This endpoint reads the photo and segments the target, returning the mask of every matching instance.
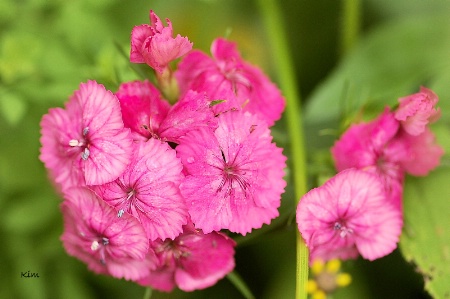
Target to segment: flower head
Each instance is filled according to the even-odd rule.
[[[170,62],[188,53],[192,48],[192,44],[187,37],[182,37],[178,34],[174,39],[172,25],[169,19],[166,19],[167,27],[164,27],[159,17],[152,11],[150,11],[150,25],[145,24],[134,27],[131,34],[131,44],[130,61],[133,63],[145,63],[147,64],[161,74],[165,70]]]
[[[402,130],[392,142],[391,148],[402,148],[401,152],[401,157],[399,157],[399,165],[408,173],[415,176],[425,176],[440,164],[440,159],[444,153],[443,148],[436,143],[436,139],[432,131],[426,127],[423,132],[418,135],[412,135]]]
[[[223,234],[215,232],[205,234],[200,230],[196,230],[192,224],[184,226],[184,232],[174,240],[157,240],[151,243],[151,247],[157,255],[157,264],[156,269],[151,270],[149,275],[138,282],[142,285],[148,286],[163,291],[170,291],[176,286],[185,291],[192,291],[198,289],[203,289],[213,285],[220,279],[233,270],[234,266],[234,250],[235,242]]]
[[[178,155],[182,160],[187,175],[180,186],[182,194],[186,200],[190,215],[195,225],[206,233],[227,229],[234,232],[245,234],[255,228],[260,228],[263,223],[268,223],[279,214],[277,210],[286,183],[283,179],[286,158],[282,154],[282,150],[271,143],[272,139],[270,132],[266,124],[253,115],[239,111],[231,111],[218,116],[219,126],[214,132],[205,128],[189,132],[181,138],[177,150]]]
[[[190,90],[176,103],[172,106],[163,122],[162,123],[159,131],[159,135],[161,138],[178,144],[180,137],[185,135],[189,131],[198,129],[204,127],[213,130],[217,128],[217,119],[214,114],[211,107],[211,100],[208,99],[204,93],[200,93]]]
[[[411,135],[416,136],[424,132],[426,125],[437,120],[440,116],[440,109],[435,107],[438,101],[437,95],[431,90],[421,86],[420,92],[399,99],[400,104],[398,108],[395,112],[395,118],[400,121],[404,130]]]
[[[147,236],[150,240],[171,238],[172,239],[182,232],[182,226],[187,223],[187,208],[179,190],[179,185],[183,177],[181,163],[175,152],[168,144],[156,139],[151,139],[146,142],[136,143],[132,161],[124,172],[113,182],[98,186],[94,189],[105,202],[116,208],[117,217],[127,214],[133,215],[140,221],[144,228]]]
[[[118,100],[111,92],[106,90],[104,86],[92,81],[80,84],[80,88],[75,92],[66,105],[65,109],[57,108],[50,109],[48,114],[44,115],[41,122],[41,151],[40,158],[44,163],[57,183],[62,185],[62,189],[81,184],[94,185],[106,183],[115,180],[125,169],[130,160],[132,152],[132,140],[129,130],[124,128],[120,107]]]
[[[256,67],[244,61],[239,54],[235,44],[219,37],[213,43],[211,47],[213,58],[199,51],[194,51],[187,55],[181,62],[175,75],[178,80],[181,92],[186,92],[191,89],[200,92],[206,92],[207,96],[213,100],[222,99],[226,99],[226,101],[220,105],[214,107],[216,113],[222,112],[234,108],[243,109],[257,115],[266,121],[269,126],[273,125],[276,120],[280,119],[282,111],[284,110],[285,102],[278,88]]]
[[[325,260],[336,258],[344,259],[355,258],[360,254],[366,259],[373,260],[387,255],[396,248],[402,228],[402,217],[400,208],[393,205],[386,197],[384,185],[378,176],[366,171],[354,169],[348,169],[339,173],[328,181],[322,186],[311,190],[303,196],[297,208],[297,223],[300,231],[311,253],[311,260],[318,258]]]
[[[65,248],[68,253],[86,263],[91,271],[101,274],[108,274],[117,278],[124,278],[128,280],[136,280],[148,275],[149,271],[153,266],[146,256],[154,255],[153,251],[149,251],[149,243],[144,230],[139,221],[130,215],[125,214],[121,217],[117,217],[117,212],[98,197],[90,190],[85,187],[74,187],[66,190],[65,199],[61,206],[64,217],[64,232],[61,239]]]
[[[158,89],[152,85],[149,81],[145,80],[146,81],[139,81],[129,82],[121,84],[116,94],[119,100],[122,111],[123,121],[125,126],[131,129],[134,139],[141,140],[146,140],[158,134],[161,123],[166,116],[170,108],[170,104],[163,99]]]
[[[363,169],[378,174],[382,179],[391,201],[401,207],[402,188],[404,177],[404,171],[399,162],[405,154],[405,147],[400,143],[392,143],[399,130],[399,122],[394,118],[393,114],[387,107],[384,112],[376,119],[367,123],[353,124],[340,138],[331,149],[337,170],[340,171],[350,168],[354,168]]]

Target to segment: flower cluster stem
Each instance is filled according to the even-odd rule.
[[[292,179],[294,184],[294,188],[296,203],[307,191],[306,166],[306,156],[304,142],[304,135],[301,109],[300,105],[301,101],[294,72],[294,65],[289,50],[286,34],[284,28],[282,15],[277,0],[258,0],[259,4],[269,39],[273,56],[276,63],[276,70],[281,88],[287,101],[286,114],[287,129],[290,137],[291,147],[291,157],[290,162]],[[296,291],[295,299],[307,299],[307,292],[306,288],[308,279],[308,250],[301,236],[297,232],[297,250]]]

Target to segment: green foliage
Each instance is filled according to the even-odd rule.
[[[400,247],[407,260],[410,261],[416,265],[416,270],[424,276],[425,282],[425,287],[434,298],[450,298],[450,286],[449,282],[450,272],[450,224],[449,209],[450,189],[447,188],[448,180],[450,176],[450,168],[448,166],[442,167],[427,177],[421,178],[408,178],[405,189],[404,212],[405,216],[404,221],[404,232],[401,239]]]

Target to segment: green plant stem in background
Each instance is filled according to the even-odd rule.
[[[246,299],[252,299],[256,298],[254,296],[248,287],[243,280],[238,274],[237,272],[233,271],[227,275],[227,277],[230,281],[240,292]]]
[[[340,41],[340,54],[343,58],[353,47],[358,39],[359,35],[360,27],[360,12],[361,0],[341,0],[342,4],[341,24]]]
[[[143,299],[150,299],[152,295],[153,290],[151,289],[153,288],[147,287],[145,290],[144,296]]]
[[[269,41],[274,59],[276,63],[276,69],[281,88],[285,96],[287,102],[286,113],[286,122],[291,144],[291,157],[290,161],[295,194],[296,202],[307,192],[306,167],[306,158],[304,142],[304,134],[301,114],[300,103],[301,102],[294,73],[294,67],[289,50],[287,39],[283,24],[283,18],[277,0],[258,0],[259,4],[267,32]],[[297,232],[297,259],[296,282],[296,299],[307,299],[307,294],[306,289],[308,278],[308,250],[301,236]]]

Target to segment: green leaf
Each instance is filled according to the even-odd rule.
[[[445,10],[441,12],[432,11],[409,18],[404,18],[382,25],[367,35],[321,86],[309,97],[305,115],[307,124],[315,124],[338,119],[343,110],[354,111],[365,105],[375,106],[378,113],[384,105],[395,105],[398,98],[418,91],[421,84],[430,87],[436,82],[440,82],[439,86],[442,86],[441,76],[448,76],[449,71],[448,56],[450,52],[450,24],[449,11]]]
[[[449,207],[450,189],[447,188],[448,180],[450,176],[450,168],[446,167],[442,167],[426,177],[420,178],[407,177],[404,194],[404,228],[400,243],[400,247],[403,254],[408,261],[412,262],[417,266],[417,270],[424,276],[426,290],[435,298],[450,298],[450,286],[448,279],[450,276],[450,226]]]
[[[26,109],[26,105],[25,101],[23,101],[21,97],[15,94],[9,93],[0,93],[0,111],[6,121],[7,121],[9,125],[17,125],[22,119],[25,115]]]

